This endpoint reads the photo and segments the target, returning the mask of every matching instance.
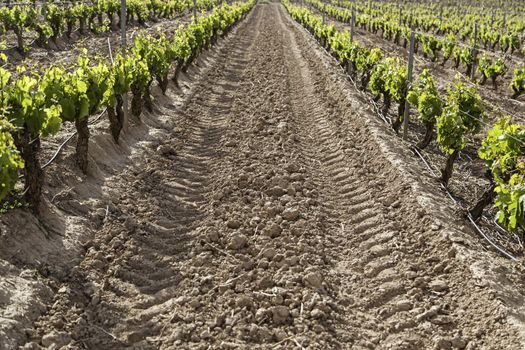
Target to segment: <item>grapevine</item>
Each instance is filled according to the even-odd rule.
[[[449,180],[452,175],[453,167],[454,163],[458,157],[459,152],[465,148],[467,134],[474,134],[479,132],[482,118],[484,117],[484,112],[481,100],[474,89],[466,86],[464,82],[458,80],[453,86],[449,87],[445,106],[441,115],[437,117],[437,141],[441,148],[448,156],[445,168],[443,169],[441,179],[444,184],[448,184]]]
[[[40,138],[58,133],[61,123],[60,115],[61,109],[55,104],[46,104],[46,96],[40,85],[40,77],[25,75],[13,82],[8,73],[0,69],[2,89],[5,93],[2,100],[5,117],[16,127],[12,134],[14,142],[24,162],[25,188],[25,199],[32,207],[34,211],[38,213],[43,182],[43,172],[38,157],[41,142]]]
[[[483,55],[479,60],[479,70],[482,74],[481,84],[485,83],[487,79],[491,79],[494,89],[497,89],[497,80],[496,80],[499,76],[503,76],[507,70],[507,66],[502,58],[498,58],[494,64],[490,59]]]
[[[518,228],[525,229],[525,126],[517,124],[512,124],[509,117],[502,117],[489,132],[479,151],[480,158],[486,161],[492,176],[494,185],[490,188],[489,199],[484,201],[480,200],[482,204],[478,204],[475,214],[479,214],[482,207],[491,201],[491,197],[495,197],[495,207],[498,209],[497,218],[500,223],[509,229],[514,230]]]
[[[426,68],[419,77],[417,83],[413,86],[409,92],[407,99],[410,104],[415,106],[419,112],[418,116],[420,120],[426,127],[426,132],[424,138],[416,145],[422,149],[426,148],[433,138],[433,133],[436,122],[436,118],[442,113],[443,105],[440,94],[436,87],[434,79]]]
[[[0,201],[13,189],[18,180],[18,171],[24,168],[24,164],[14,144],[14,141],[12,135],[13,127],[10,123],[3,119],[0,119]]]
[[[513,92],[512,98],[515,99],[517,98],[525,92],[525,68],[516,68],[514,72],[513,78],[511,83],[511,87],[514,93]]]

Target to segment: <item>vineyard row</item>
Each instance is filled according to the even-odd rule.
[[[55,40],[63,36],[70,38],[74,28],[78,26],[79,33],[84,34],[88,31],[98,34],[109,31],[116,26],[120,26],[121,6],[120,0],[94,0],[91,4],[85,3],[78,3],[67,6],[56,5],[51,3],[43,7],[21,6],[6,7],[0,8],[0,36],[12,32],[17,38],[17,48],[20,53],[26,53],[29,47],[24,37],[25,32],[36,32],[36,43],[41,46],[45,45],[51,40]],[[126,21],[131,22],[135,21],[141,25],[145,24],[147,20],[164,19],[171,19],[193,7],[193,0],[128,0],[126,6]],[[197,10],[203,10],[212,8],[218,3],[214,0],[197,0]]]
[[[361,90],[369,90],[375,97],[375,101],[383,100],[383,115],[387,114],[393,101],[398,104],[397,112],[392,119],[392,126],[396,132],[401,128],[407,105],[412,105],[418,110],[418,118],[425,126],[426,131],[417,146],[422,150],[433,140],[435,131],[437,143],[447,157],[441,175],[441,181],[446,187],[453,174],[454,164],[465,147],[469,136],[479,133],[486,119],[485,105],[477,93],[476,88],[470,86],[460,75],[448,88],[445,97],[440,93],[431,74],[426,69],[418,76],[413,84],[409,84],[407,65],[398,57],[386,57],[381,49],[364,47],[350,40],[350,32],[337,32],[334,26],[324,24],[322,18],[313,14],[310,10],[284,0],[284,4],[293,19],[306,28],[340,63],[352,78],[359,80]],[[525,229],[525,189],[525,125],[513,124],[509,116],[501,116],[489,132],[478,151],[479,157],[485,161],[490,171],[491,184],[480,200],[471,207],[470,214],[474,219],[479,218],[487,205],[494,203],[498,210],[498,221],[510,230]]]
[[[0,107],[2,111],[0,122],[0,200],[12,192],[19,180],[19,171],[23,171],[24,189],[24,198],[34,211],[38,213],[44,175],[39,160],[41,138],[56,134],[65,122],[73,123],[77,129],[76,161],[80,169],[85,173],[88,167],[89,117],[106,107],[114,142],[118,143],[125,116],[123,95],[132,94],[131,111],[134,116],[139,117],[144,107],[152,111],[151,87],[155,79],[164,94],[167,90],[170,79],[176,84],[179,73],[186,70],[200,53],[215,43],[219,37],[225,36],[232,28],[256,3],[252,0],[231,5],[224,4],[216,8],[208,15],[200,17],[186,27],[181,25],[169,39],[163,33],[156,36],[140,35],[135,39],[133,46],[126,55],[116,55],[113,64],[98,59],[94,62],[85,54],[80,57],[76,66],[72,71],[60,66],[53,66],[42,73],[26,72],[15,79],[5,68],[0,68]]]
[[[481,75],[481,85],[490,80],[495,90],[498,88],[498,79],[506,74],[509,68],[507,64],[509,58],[500,56],[493,60],[493,53],[480,55],[477,45],[468,46],[462,45],[454,33],[450,33],[444,38],[437,37],[433,34],[427,34],[415,31],[415,52],[417,53],[420,47],[424,57],[434,62],[440,59],[442,67],[452,58],[456,69],[464,65],[466,75],[474,77],[477,70]],[[384,39],[407,48],[413,30],[409,26],[395,24],[379,20],[369,21],[366,16],[361,16],[352,11],[341,9],[325,4],[318,0],[307,0],[308,3],[318,10],[326,13],[338,21],[354,25],[374,33],[381,32]],[[511,92],[511,98],[516,99],[525,92],[525,67],[522,63],[514,68],[510,86]],[[511,48],[511,51],[520,47],[519,41],[501,43],[502,50]]]

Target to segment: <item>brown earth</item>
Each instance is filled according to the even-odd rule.
[[[75,169],[71,151],[48,169],[47,214],[39,221],[21,209],[1,216],[1,280],[0,349],[61,349],[520,349],[524,348],[523,268],[481,248],[479,241],[466,223],[457,217],[436,183],[417,162],[399,139],[375,118],[366,98],[356,91],[331,58],[288,15],[280,4],[257,5],[242,23],[183,76],[182,90],[172,87],[166,96],[157,95],[154,113],[147,114],[124,135],[120,146],[113,145],[110,136],[98,130],[91,140],[89,176],[83,176]]]

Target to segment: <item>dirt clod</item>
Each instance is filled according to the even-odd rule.
[[[231,239],[228,248],[234,250],[238,250],[246,246],[248,242],[248,238],[245,235],[241,234],[234,234]]]
[[[290,312],[288,307],[284,306],[274,306],[270,308],[270,312],[272,313],[272,318],[274,322],[278,324],[285,323],[287,322],[290,315]]]
[[[263,234],[271,238],[275,238],[279,236],[281,234],[282,230],[282,228],[276,223],[272,223],[264,229]]]
[[[443,292],[448,290],[449,288],[448,283],[443,280],[439,279],[437,279],[432,281],[431,281],[428,286],[433,290],[437,292]]]
[[[227,227],[233,229],[237,229],[241,227],[241,222],[235,219],[231,219],[227,221]]]
[[[304,281],[307,286],[310,286],[316,288],[320,288],[322,285],[323,280],[323,276],[318,272],[310,272],[304,276]]]
[[[42,345],[47,348],[53,348],[51,347],[60,348],[67,345],[71,342],[71,338],[69,334],[66,332],[60,332],[52,331],[42,337]]]
[[[298,219],[299,217],[299,211],[296,209],[290,208],[286,208],[282,213],[282,217],[286,220],[290,221],[294,221]]]

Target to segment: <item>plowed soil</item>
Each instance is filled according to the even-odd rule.
[[[523,267],[482,249],[478,239],[447,203],[436,181],[430,178],[397,137],[374,118],[372,110],[329,57],[304,30],[294,23],[280,4],[258,4],[225,40],[208,52],[183,76],[182,89],[171,87],[166,96],[157,95],[154,113],[144,115],[124,136],[120,146],[113,145],[109,136],[99,130],[91,140],[89,176],[83,177],[75,169],[69,153],[48,169],[47,215],[39,221],[20,209],[2,216],[1,275],[0,304],[12,313],[0,315],[0,349],[105,349],[524,349]]]

